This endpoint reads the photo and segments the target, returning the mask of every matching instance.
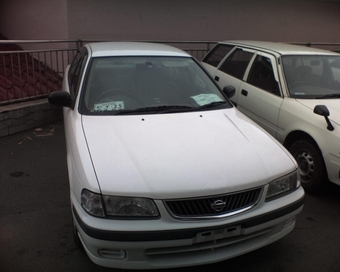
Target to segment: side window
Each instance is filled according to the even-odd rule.
[[[225,61],[220,68],[221,71],[242,80],[245,72],[250,61],[254,54],[250,52],[244,51],[241,49],[236,49]]]
[[[86,59],[87,55],[84,50],[80,51],[79,50],[77,54],[75,57],[72,62],[70,66],[68,81],[70,90],[70,93],[73,98],[77,96],[78,88],[80,80],[81,69],[85,61],[84,60]]]
[[[215,67],[217,67],[219,64],[223,59],[223,58],[235,47],[231,45],[219,44],[218,44],[206,55],[202,61],[203,62],[207,63]]]
[[[270,59],[269,58],[258,55],[255,60],[250,71],[247,82],[257,87],[274,94],[279,95],[280,95],[279,85],[274,76],[273,67]]]
[[[336,58],[338,59],[330,59],[329,62],[330,60],[330,65],[331,71],[333,75],[333,77],[336,83],[337,81],[337,84],[340,84],[340,58]]]

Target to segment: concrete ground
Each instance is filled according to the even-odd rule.
[[[57,122],[38,128],[32,129],[13,135],[0,138],[0,272],[43,271],[83,271],[118,271],[114,269],[102,268],[92,263],[83,250],[78,249],[73,243],[66,161],[66,155],[63,122]],[[326,191],[318,196],[307,195],[304,210],[300,215],[295,229],[286,237],[264,248],[230,260],[214,264],[199,267],[165,270],[178,272],[203,270],[204,271],[239,271],[266,272],[325,271],[329,272],[340,271],[339,249],[340,245],[340,187],[333,185],[329,185]]]

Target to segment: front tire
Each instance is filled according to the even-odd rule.
[[[292,144],[292,145],[289,149],[290,152],[296,160],[298,164],[299,168],[301,182],[303,187],[305,191],[311,194],[315,194],[321,192],[325,185],[328,179],[326,169],[322,155],[320,151],[317,146],[313,143],[309,141],[305,140],[299,140]]]

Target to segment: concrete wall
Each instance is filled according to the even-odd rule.
[[[68,39],[67,13],[67,0],[0,0],[0,34],[11,40],[57,40]],[[62,43],[55,43],[51,44],[46,43],[42,44],[20,44],[21,47],[28,50],[33,49],[53,49],[64,48],[68,46],[68,44]]]
[[[0,138],[33,128],[45,125],[57,121],[62,120],[62,108],[60,107],[54,106],[48,103],[47,99],[39,99],[39,100],[23,102],[21,103],[8,105],[4,106],[0,106]]]
[[[17,40],[42,39],[67,39],[68,35],[67,18],[67,0],[0,0],[0,32],[9,39]]]
[[[94,39],[133,40],[214,40],[237,39],[250,39],[295,42],[340,42],[338,31],[340,24],[340,1],[313,0],[199,0],[0,0],[0,33],[11,39]]]
[[[336,32],[340,22],[340,2],[309,0],[223,0],[128,0],[68,0],[69,38],[127,40],[131,39],[144,40],[210,40],[243,39],[271,40],[275,41],[330,42],[340,42],[340,38]]]

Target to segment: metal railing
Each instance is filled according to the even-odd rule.
[[[205,55],[218,41],[180,41],[154,40],[138,40],[138,42],[160,43],[170,45],[181,49],[187,52],[196,58],[196,59],[201,60]],[[113,40],[91,40],[87,39],[89,40],[79,40],[77,45],[81,46],[87,43],[94,42],[108,42]]]
[[[92,40],[38,40],[33,41],[23,40],[0,40],[0,105],[14,103],[46,97],[52,92],[57,90],[61,90],[64,71],[75,55],[79,47],[86,43],[98,41]],[[216,42],[184,41],[168,42],[170,41],[147,41],[168,44],[181,48],[200,60],[210,49]],[[28,48],[39,47],[44,49],[36,49],[22,50],[22,47]],[[52,46],[57,47],[62,47],[59,49],[46,49]]]
[[[72,46],[69,41],[6,41],[0,40],[0,105],[19,102],[27,100],[42,98],[47,96],[50,92],[61,89],[64,72],[66,66],[73,58],[79,46],[78,42],[73,42]],[[62,49],[46,49],[48,47],[57,43],[61,44],[63,42]],[[38,46],[44,49],[36,49],[24,50],[18,46],[19,44],[29,48],[30,47]]]
[[[308,42],[307,43],[303,42],[288,42],[291,44],[299,45],[304,46],[317,48],[326,50],[333,51],[337,53],[340,53],[340,43],[330,43]]]
[[[91,42],[98,42],[98,40],[36,40],[32,41],[26,40],[0,40],[0,106],[7,104],[20,102],[45,97],[50,93],[57,90],[61,90],[64,73],[65,68],[71,61],[80,47],[84,44]],[[217,41],[144,41],[147,42],[162,43],[171,45],[179,48],[194,56],[196,59],[201,60]],[[292,44],[297,44],[322,48],[334,51],[340,52],[340,43],[296,43],[292,42]],[[26,48],[23,51],[22,47]],[[53,46],[55,48],[49,49]]]

